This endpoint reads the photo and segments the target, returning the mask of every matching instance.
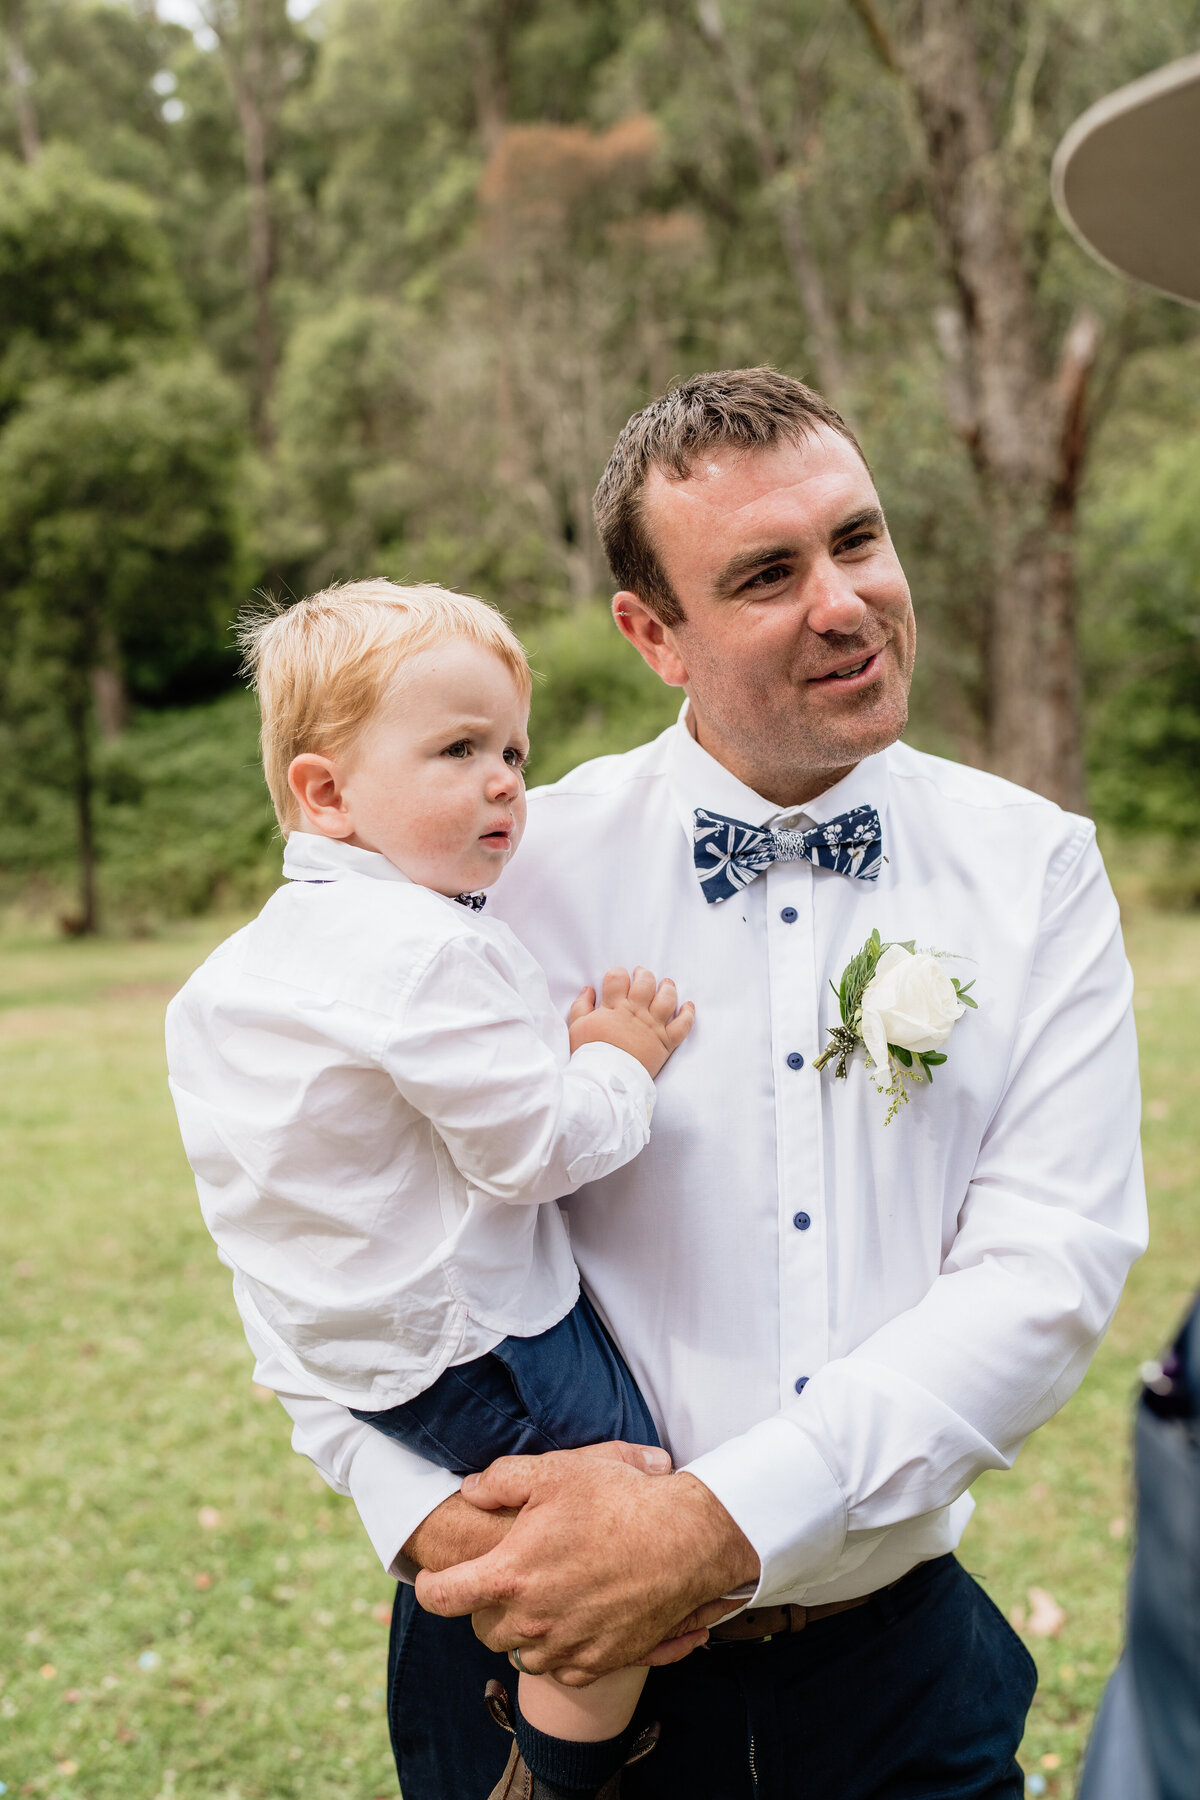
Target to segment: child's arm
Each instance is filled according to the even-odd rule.
[[[648,972],[637,972],[628,992],[619,992],[624,973],[609,972],[598,1008],[585,992],[572,1010],[572,1031],[584,1034],[567,1066],[535,1026],[533,1010],[484,945],[457,941],[418,981],[380,1048],[382,1066],[411,1105],[433,1124],[461,1175],[474,1186],[506,1202],[537,1204],[558,1198],[629,1163],[647,1142],[655,1095],[649,1067],[659,1068],[692,1024],[690,1007],[674,1018],[674,990],[657,987]]]

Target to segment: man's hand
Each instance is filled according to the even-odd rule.
[[[441,1571],[485,1556],[504,1540],[517,1514],[517,1508],[500,1506],[483,1510],[478,1503],[470,1504],[461,1494],[453,1494],[428,1514],[402,1548],[402,1555],[420,1570]],[[588,1447],[577,1454],[610,1458],[647,1472],[659,1474],[670,1473],[670,1458],[665,1450],[613,1441]]]
[[[430,1611],[449,1616],[473,1613],[476,1633],[492,1650],[521,1649],[523,1664],[533,1673],[553,1672],[563,1684],[584,1686],[609,1670],[645,1661],[672,1661],[704,1638],[706,1626],[733,1609],[719,1598],[759,1576],[759,1562],[752,1547],[712,1492],[687,1473],[656,1477],[588,1450],[500,1459],[481,1475],[464,1481],[463,1498],[483,1510],[520,1508],[501,1543],[483,1556],[439,1573],[421,1573],[416,1584],[417,1600]],[[681,1642],[680,1620],[692,1628]]]
[[[402,1555],[420,1570],[441,1571],[464,1561],[484,1556],[502,1542],[516,1516],[515,1509],[500,1509],[490,1513],[483,1513],[471,1505],[459,1494],[452,1494],[427,1516],[403,1546]]]

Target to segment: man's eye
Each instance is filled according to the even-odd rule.
[[[785,565],[775,565],[757,572],[745,583],[745,591],[751,591],[776,586],[787,578],[790,572]]]
[[[873,544],[875,540],[875,534],[868,531],[852,534],[852,535],[840,541],[837,547],[838,552],[851,551]]]
[[[446,747],[443,753],[450,757],[465,758],[471,754],[471,745],[469,740],[462,739],[454,742]]]

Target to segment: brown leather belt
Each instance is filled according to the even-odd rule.
[[[728,1620],[711,1628],[708,1639],[711,1644],[734,1643],[766,1643],[776,1637],[792,1635],[819,1621],[865,1605],[879,1594],[900,1585],[898,1580],[869,1594],[845,1600],[812,1606],[789,1604],[747,1610]]]

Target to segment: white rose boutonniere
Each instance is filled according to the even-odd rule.
[[[946,953],[917,952],[913,943],[883,943],[877,929],[845,969],[837,989],[842,1024],[831,1028],[829,1044],[813,1065],[820,1070],[837,1057],[836,1077],[846,1078],[849,1058],[860,1045],[877,1073],[878,1090],[892,1101],[884,1123],[889,1123],[909,1097],[909,1085],[933,1081],[932,1069],[948,1060],[941,1050],[964,1011],[977,1008],[968,991],[974,983],[963,984],[947,974],[940,964]]]

